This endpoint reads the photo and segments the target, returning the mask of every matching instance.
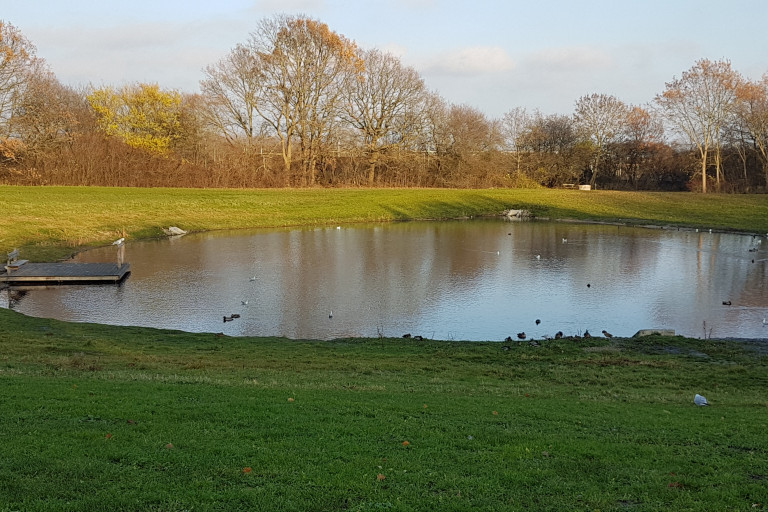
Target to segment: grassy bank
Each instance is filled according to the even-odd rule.
[[[393,339],[320,342],[259,338],[233,338],[153,329],[77,324],[31,318],[0,308],[0,443],[0,510],[443,510],[755,510],[768,506],[768,371],[768,358],[757,344],[663,338],[547,342],[541,345],[439,342]],[[699,408],[692,403],[695,392],[706,396],[713,405]]]
[[[768,233],[768,196],[687,194],[683,193],[640,193],[601,191],[585,192],[543,189],[525,190],[366,189],[232,190],[107,188],[91,187],[20,187],[0,186],[0,252],[19,247],[24,258],[34,261],[55,260],[85,247],[104,244],[123,236],[132,239],[162,236],[161,228],[175,225],[190,231],[239,228],[297,226],[396,220],[450,218],[497,214],[507,208],[527,209],[542,217],[602,220],[617,220],[641,224],[662,224]]]

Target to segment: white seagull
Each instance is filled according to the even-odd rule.
[[[118,246],[123,245],[125,238],[120,238],[112,243],[112,245],[114,245]]]

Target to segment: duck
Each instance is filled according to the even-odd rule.
[[[590,331],[586,330],[583,336],[585,338],[590,338],[593,336],[588,332]]]
[[[518,339],[519,339],[523,340],[526,339],[526,334],[525,332],[521,332],[517,334]]]
[[[223,322],[225,323],[231,321],[235,320],[234,319],[233,317],[229,317],[225,315],[224,317],[223,315]]]
[[[417,336],[413,336],[413,339],[417,341],[423,341],[423,337],[420,335],[415,335]]]
[[[540,319],[536,319],[535,322],[536,325],[538,325],[542,322],[541,321]]]
[[[562,331],[558,331],[555,335],[555,337],[553,337],[557,340],[558,339],[562,339],[563,337],[563,333]]]
[[[511,336],[509,336],[505,338],[505,342],[512,342],[513,340]]]
[[[402,336],[402,338],[403,338],[407,339],[412,337],[413,336],[409,333],[407,333]]]
[[[729,300],[727,301],[723,301],[722,304],[723,305],[727,306],[731,306],[732,304],[733,303]]]
[[[607,338],[612,338],[613,336],[613,335],[605,330],[602,330],[602,334]]]

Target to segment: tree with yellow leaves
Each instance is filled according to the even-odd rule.
[[[120,138],[129,146],[160,154],[166,154],[180,135],[182,106],[182,96],[178,91],[162,91],[157,84],[143,84],[139,83],[116,90],[110,87],[95,90],[86,97],[97,118],[99,126],[107,135]]]

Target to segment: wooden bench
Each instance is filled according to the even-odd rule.
[[[567,189],[575,189],[577,185],[570,183],[566,184],[563,184],[562,186]]]
[[[6,267],[5,265],[6,270],[10,270],[17,269],[28,262],[28,260],[19,260],[18,258],[20,253],[18,249],[15,249],[7,254],[7,262]]]

